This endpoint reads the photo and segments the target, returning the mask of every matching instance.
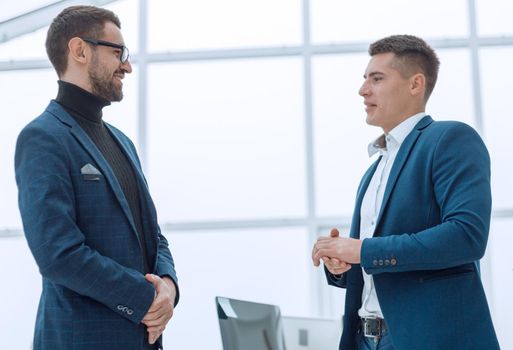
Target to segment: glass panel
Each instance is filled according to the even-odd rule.
[[[105,7],[111,10],[119,17],[121,24],[121,31],[126,45],[129,49],[130,53],[133,54],[138,52],[139,38],[139,9],[138,4],[139,0],[124,0],[120,1],[118,0],[106,6]]]
[[[376,158],[368,159],[367,144],[381,134],[381,129],[367,126],[365,122],[365,114],[362,97],[357,94],[363,80],[363,75],[369,59],[368,54],[353,54],[349,55],[335,55],[315,57],[313,61],[313,78],[315,133],[316,188],[318,216],[352,215],[356,190],[363,173]],[[439,57],[442,62],[438,82],[432,95],[426,111],[438,120],[454,119],[473,124],[473,111],[469,62],[469,56],[466,50],[438,50]],[[452,97],[449,101],[446,96]]]
[[[511,297],[511,292],[513,289],[513,266],[511,262],[511,248],[513,244],[513,239],[511,234],[513,227],[513,218],[497,218],[492,221],[487,255],[488,254],[490,258],[491,267],[489,271],[491,275],[491,289],[493,298],[489,301],[491,305],[495,327],[500,344],[502,349],[513,349],[513,338],[511,335],[511,315],[513,312],[513,303]]]
[[[0,275],[8,277],[8,281],[5,281],[0,289],[0,300],[2,300],[2,312],[10,317],[0,317],[0,328],[4,330],[0,338],[0,349],[32,349],[32,342],[34,331],[34,327],[41,289],[41,278],[36,264],[23,237],[17,237],[13,238],[0,238]]]
[[[470,52],[466,49],[439,49],[437,53],[441,62],[438,80],[425,110],[437,120],[456,120],[464,122],[472,126],[475,126],[473,99],[472,88],[473,90],[470,63]]]
[[[478,23],[477,27],[480,36],[490,36],[513,35],[513,25],[511,21],[511,16],[513,12],[513,2],[510,0],[476,0],[476,10]]]
[[[2,112],[4,116],[0,133],[0,170],[0,192],[2,196],[0,203],[0,228],[21,228],[21,220],[18,209],[17,192],[14,171],[14,154],[17,137],[22,128],[30,121],[42,113],[51,99],[56,97],[57,91],[56,76],[53,70],[36,70],[38,71],[0,72],[0,94],[2,98]]]
[[[487,48],[481,50],[482,68],[481,72],[483,103],[484,125],[485,138],[490,152],[492,163],[492,191],[494,208],[513,208],[513,188],[511,181],[513,170],[513,164],[511,160],[511,153],[508,146],[513,128],[513,120],[511,116],[510,94],[511,84],[508,76],[513,58],[513,48]]]
[[[299,216],[305,215],[305,206],[303,96],[300,59],[277,59],[236,60],[211,62],[153,65],[149,69],[149,153],[148,172],[152,191],[160,216],[160,221],[227,219]]]
[[[182,50],[196,50],[194,49],[280,45],[294,45],[299,43],[301,38],[301,1],[295,0],[260,0],[256,1],[222,0],[215,1],[205,0],[172,1],[164,0],[154,0],[149,3],[149,27],[148,46],[151,51]]]
[[[25,0],[23,1],[6,1],[2,2],[2,10],[0,13],[0,22],[10,19],[10,18],[18,16],[28,12],[42,7],[55,1],[43,0]]]
[[[315,168],[317,215],[323,216],[342,215],[351,215],[353,210],[356,191],[361,177],[367,168],[375,159],[370,160],[367,153],[367,144],[381,133],[380,129],[368,126],[365,122],[365,112],[362,98],[358,94],[358,90],[363,81],[362,77],[369,59],[368,54],[355,54],[353,55],[341,55],[319,56],[313,59],[314,126],[315,136]]]
[[[16,60],[32,58],[47,59],[45,44],[48,27],[46,27],[33,32],[8,41],[0,45],[0,60]]]
[[[10,59],[17,60],[25,58],[32,58],[47,59],[45,44],[48,27],[44,27],[36,31],[8,41],[0,45],[0,60],[6,60]],[[132,54],[138,51],[138,16],[137,18],[138,9],[136,0],[125,0],[123,1],[117,1],[110,5],[105,6],[116,13],[120,19],[122,26],[122,31],[125,43]]]
[[[442,0],[423,1],[399,0],[384,1],[376,0],[355,1],[351,2],[336,0],[315,0],[310,2],[312,18],[312,38],[314,42],[365,41],[369,40],[373,41],[388,35],[406,33],[428,38],[439,37],[443,38],[464,36],[468,35],[468,11],[465,0],[448,1]],[[432,21],[436,18],[436,24]]]
[[[278,305],[283,315],[292,316],[305,316],[310,315],[311,286],[310,277],[313,268],[310,257],[310,248],[306,230],[298,228],[282,229],[244,229],[229,231],[207,231],[172,233],[167,234],[176,265],[181,293],[181,299],[170,325],[165,332],[165,341],[171,349],[221,349],[221,340],[214,298],[220,296],[257,302]],[[191,337],[191,326],[201,330],[201,337]]]

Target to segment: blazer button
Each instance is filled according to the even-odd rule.
[[[390,265],[390,261],[391,260],[387,259],[384,261],[385,265],[385,266],[389,266]]]
[[[395,266],[397,264],[397,260],[395,258],[391,258],[393,259],[390,259],[390,262],[392,266]]]
[[[374,266],[378,266],[378,260],[373,260],[373,264]]]

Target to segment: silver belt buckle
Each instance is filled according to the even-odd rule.
[[[362,324],[363,322],[363,332],[365,337],[376,338],[377,338],[381,337],[382,333],[382,328],[383,320],[379,318],[364,318]]]

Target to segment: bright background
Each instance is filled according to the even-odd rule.
[[[513,117],[510,104],[513,54],[513,2],[506,0],[388,0],[345,1],[341,0],[121,0],[106,5],[120,16],[125,40],[132,53],[134,73],[125,80],[125,100],[106,109],[106,120],[122,129],[137,144],[164,231],[170,242],[179,276],[182,299],[164,336],[171,349],[222,349],[213,297],[218,295],[280,305],[283,315],[341,318],[344,292],[325,285],[322,270],[311,267],[310,252],[314,239],[336,225],[346,234],[359,178],[373,160],[366,157],[366,145],[381,132],[366,125],[362,99],[357,94],[368,59],[366,49],[372,41],[391,34],[412,34],[422,36],[437,49],[441,62],[440,77],[426,111],[436,119],[455,119],[469,123],[481,133],[491,153],[493,177],[493,216],[487,253],[482,262],[484,282],[502,349],[513,349],[513,336],[509,330],[509,318],[513,311],[513,264],[510,258],[513,222],[513,169],[508,144],[513,128]],[[3,115],[0,136],[0,273],[4,276],[0,296],[0,349],[29,349],[40,288],[40,277],[21,230],[13,165],[15,141],[20,129],[43,110],[57,92],[56,75],[46,59],[44,44],[47,27],[0,44],[0,109]],[[49,4],[49,0],[25,0],[0,4],[0,31],[4,20]]]

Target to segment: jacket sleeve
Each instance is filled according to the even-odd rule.
[[[27,126],[18,137],[15,156],[15,171],[19,194],[19,206],[26,238],[32,253],[43,277],[55,284],[63,286],[83,296],[87,296],[101,303],[119,315],[135,323],[140,323],[154,299],[155,289],[151,283],[145,280],[144,275],[137,270],[126,267],[90,248],[85,242],[85,237],[76,223],[75,198],[69,163],[70,156],[61,139],[71,136],[55,130],[47,130],[47,125],[39,123]]]
[[[175,286],[176,290],[176,295],[174,303],[174,307],[178,304],[180,296],[178,281],[175,269],[174,261],[170,252],[167,239],[162,234],[159,226],[158,230],[159,240],[158,254],[157,259],[156,270],[156,274],[162,277],[167,276],[171,278]]]
[[[422,270],[443,269],[477,261],[483,256],[486,248],[490,221],[491,205],[490,172],[490,159],[485,146],[478,134],[470,127],[462,123],[455,123],[447,127],[435,143],[431,173],[433,194],[432,203],[426,203],[426,213],[436,205],[440,210],[440,224],[418,232],[394,232],[381,236],[365,239],[362,246],[361,257],[361,265],[368,274]],[[389,211],[383,215],[390,215]],[[409,215],[407,212],[400,215]]]
[[[347,273],[345,273],[340,276],[337,276],[333,275],[324,265],[324,270],[326,277],[328,285],[329,285],[341,288],[346,288],[347,286]]]

